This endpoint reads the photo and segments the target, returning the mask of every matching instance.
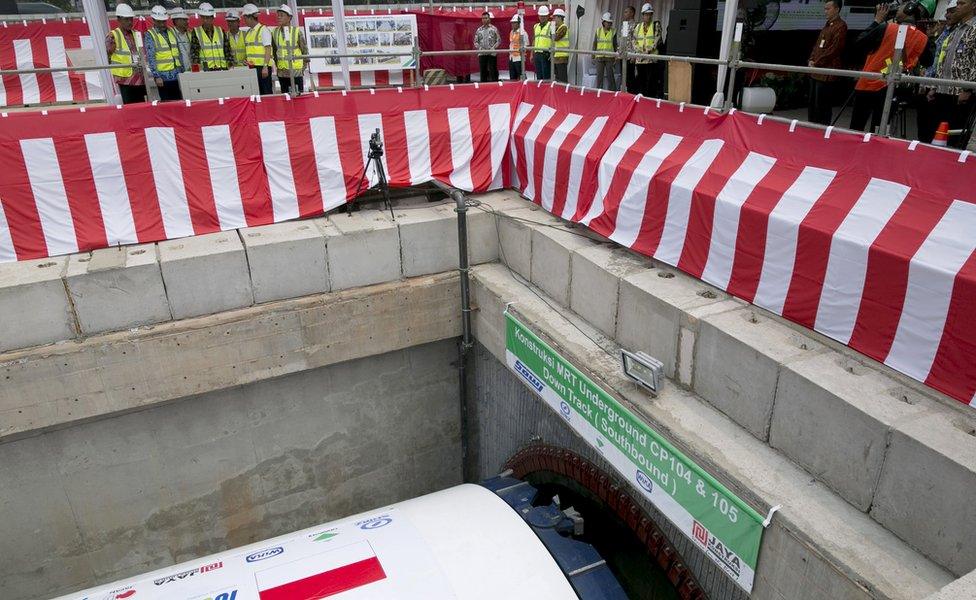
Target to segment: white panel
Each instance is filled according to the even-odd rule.
[[[609,238],[627,247],[632,247],[638,237],[643,223],[650,183],[664,161],[676,148],[683,138],[665,133],[643,157],[635,169],[621,200],[618,208],[615,228]]]
[[[426,110],[404,111],[404,116],[411,181],[414,185],[429,182],[432,178],[429,131]]]
[[[770,310],[780,315],[792,278],[795,261],[797,239],[800,224],[837,174],[833,171],[806,166],[769,215],[762,270],[755,298],[754,303]]]
[[[732,270],[738,233],[741,208],[758,184],[768,173],[776,162],[774,158],[751,152],[716,197],[709,250],[702,276],[702,279],[724,290],[728,288]]]
[[[567,196],[561,217],[570,221],[577,211],[583,166],[592,147],[608,122],[608,117],[602,116],[595,119],[587,129],[573,149],[570,161],[569,180],[567,190]]]
[[[278,222],[298,218],[300,214],[288,147],[284,122],[260,122],[259,126],[264,164],[268,177],[274,220]]]
[[[26,70],[35,68],[30,40],[14,40],[13,43],[15,54],[16,68],[19,70]],[[24,104],[36,104],[41,101],[40,92],[36,74],[23,74],[19,76],[23,92],[23,100]]]
[[[316,161],[319,184],[323,200],[323,210],[329,210],[346,203],[346,191],[345,180],[338,149],[337,135],[334,117],[315,117],[310,120],[310,130],[312,143]]]
[[[554,203],[556,175],[557,171],[557,159],[560,148],[568,135],[579,123],[582,119],[581,115],[570,113],[556,128],[546,146],[542,174],[541,204],[546,210],[551,211]]]
[[[524,102],[520,103],[516,112],[516,116],[511,129],[510,152],[512,167],[512,187],[516,189],[522,189],[518,179],[518,156],[516,150],[516,144],[515,135],[522,123],[534,107],[533,105]]]
[[[587,213],[580,222],[586,225],[604,212],[607,193],[617,172],[618,166],[623,157],[643,133],[645,128],[628,122],[623,127],[617,137],[600,160],[598,171],[598,190]]]
[[[488,110],[491,133],[491,167],[493,176],[489,189],[500,189],[503,185],[503,173],[502,166],[506,156],[510,134],[511,112],[511,106],[507,103],[489,105]]]
[[[84,74],[86,85],[88,99],[94,100],[103,99],[105,97],[101,89],[99,74],[95,71],[86,71]],[[80,48],[92,49],[92,41],[90,36],[80,36]]]
[[[67,59],[65,50],[63,37],[57,36],[50,36],[46,38],[46,43],[49,59],[49,63],[52,68],[60,68],[67,67]],[[74,100],[68,72],[56,72],[51,74],[53,79],[57,102]]]
[[[2,202],[0,202],[0,263],[5,262],[13,262],[17,259],[15,250]]]
[[[906,295],[895,337],[885,363],[894,368],[922,381],[928,376],[942,337],[956,275],[976,249],[976,205],[956,199],[910,261]]]
[[[71,213],[53,141],[51,138],[24,140],[20,142],[25,164],[48,251],[50,255],[56,255],[77,252],[78,246]]]
[[[375,71],[361,71],[360,74],[361,80],[360,85],[364,87],[371,87],[375,86]]]
[[[871,246],[910,191],[910,187],[888,181],[872,178],[853,207],[832,237],[824,282],[821,292],[815,324],[815,329],[847,345],[852,334],[860,307],[867,269],[869,251]]]
[[[108,243],[112,245],[136,243],[138,239],[115,132],[89,134],[84,136]]]
[[[242,200],[234,151],[228,124],[202,127],[203,140],[208,162],[218,221],[222,230],[236,229],[247,226]]]
[[[174,132],[172,128],[155,127],[145,129],[150,161],[155,181],[156,190],[166,235],[170,239],[194,235]]]
[[[535,119],[527,130],[524,140],[524,148],[526,164],[526,175],[527,181],[525,182],[523,195],[530,200],[535,198],[534,179],[535,163],[535,142],[544,127],[556,113],[555,109],[544,104],[540,109]]]
[[[467,108],[449,108],[447,113],[450,130],[452,163],[453,168],[449,178],[452,186],[465,191],[472,191],[473,187],[471,172],[471,163],[473,156],[472,134],[470,125],[469,112]]]
[[[365,168],[369,150],[369,141],[376,129],[380,130],[381,139],[383,137],[382,122],[382,118],[379,113],[359,115],[358,119],[359,127],[359,133],[363,159],[363,167]],[[371,166],[366,173],[369,183],[369,187],[375,186],[378,181],[378,176],[374,166]],[[386,160],[385,151],[381,159],[385,173],[389,173]]]

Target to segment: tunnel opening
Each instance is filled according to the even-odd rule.
[[[574,509],[583,520],[583,531],[579,539],[593,545],[604,559],[631,600],[707,600],[706,595],[680,556],[651,518],[626,490],[619,480],[584,458],[567,449],[539,444],[525,448],[512,457],[506,464],[515,477],[527,481],[539,490],[538,502],[547,503],[557,495],[560,510]]]

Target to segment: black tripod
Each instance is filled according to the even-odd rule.
[[[371,136],[369,142],[369,149],[362,179],[360,180],[358,189],[356,195],[357,198],[362,190],[363,179],[367,179],[367,175],[371,164],[374,166],[378,180],[377,184],[383,195],[385,204],[391,213],[391,217],[395,220],[395,216],[392,207],[388,182],[381,158],[384,152],[379,128],[377,128]],[[352,208],[352,203],[347,203],[347,215],[351,216]]]

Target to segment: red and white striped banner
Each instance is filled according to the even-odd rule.
[[[512,153],[519,188],[526,197],[564,218],[579,222],[623,245],[674,266],[735,295],[846,344],[965,403],[972,404],[976,393],[976,192],[976,166],[968,157],[922,145],[797,127],[740,114],[719,115],[622,94],[616,95],[526,85],[513,124]]]
[[[30,259],[125,243],[154,241],[316,215],[340,205],[375,181],[375,173],[364,173],[367,139],[379,127],[385,143],[384,163],[392,185],[409,186],[436,179],[464,190],[484,191],[516,184],[524,195],[555,214],[582,223],[625,246],[675,266],[722,289],[844,343],[968,404],[976,393],[976,215],[976,170],[968,156],[902,141],[794,127],[741,114],[718,115],[621,94],[519,84],[323,93],[289,100],[285,97],[165,104],[12,114],[0,120],[0,261]]]

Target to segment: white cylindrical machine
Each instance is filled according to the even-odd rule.
[[[481,486],[467,484],[355,516],[62,597],[58,600],[284,600],[330,598],[345,600],[455,598],[461,600],[574,599],[578,597],[560,567],[534,531],[505,501]]]

